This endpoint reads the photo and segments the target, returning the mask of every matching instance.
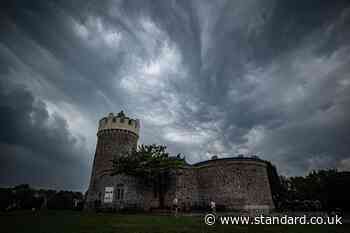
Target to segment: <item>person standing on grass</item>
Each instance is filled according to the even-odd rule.
[[[214,214],[216,214],[216,204],[212,199],[210,202],[210,206],[211,210],[213,213]]]
[[[173,200],[173,209],[175,217],[177,217],[178,213],[178,200],[176,196]]]

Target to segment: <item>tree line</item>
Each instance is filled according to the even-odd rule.
[[[321,170],[313,171],[304,176],[287,177],[278,175],[275,167],[269,162],[269,176],[273,199],[276,207],[278,210],[307,211],[330,211],[339,210],[349,212],[350,210],[350,172],[338,171],[335,169]]]
[[[57,209],[78,210],[82,210],[83,206],[83,194],[80,192],[67,191],[63,191],[40,189],[36,189],[31,187],[27,184],[24,184],[13,187],[5,188],[0,188],[0,211],[9,211],[21,209],[29,209],[33,210],[46,209]]]

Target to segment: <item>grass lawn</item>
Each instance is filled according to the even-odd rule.
[[[27,211],[19,211],[8,213],[0,213],[0,232],[13,233],[68,233],[76,233],[80,232],[89,233],[121,233],[125,232],[136,233],[145,233],[156,232],[160,233],[171,232],[196,232],[200,233],[213,232],[252,233],[300,233],[313,232],[336,233],[350,233],[350,224],[338,225],[244,225],[223,225],[217,224],[213,226],[206,226],[201,217],[179,217],[150,215],[146,214],[134,215],[124,215],[108,213],[85,213],[69,211],[48,211],[37,214]]]

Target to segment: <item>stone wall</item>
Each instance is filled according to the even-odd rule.
[[[175,176],[176,179],[175,186],[170,189],[167,195],[167,205],[171,205],[172,201],[175,196],[179,199],[179,204],[182,210],[199,209],[208,209],[211,200],[216,202],[218,209],[227,210],[240,210],[256,208],[270,209],[274,208],[267,172],[267,165],[264,161],[253,159],[240,159],[232,158],[230,159],[222,159],[212,160],[185,167],[186,168],[177,170]]]
[[[197,170],[189,166],[190,167],[185,167],[184,169],[180,169],[175,173],[176,179],[175,185],[177,185],[173,188],[175,189],[175,193],[173,196],[178,198],[179,202],[179,207],[184,210],[186,210],[195,209],[196,207],[201,205],[199,197],[198,182],[198,177]]]
[[[132,132],[120,129],[107,129],[98,132],[98,137],[90,182],[89,189],[87,193],[87,208],[91,207],[96,200],[102,203],[102,199],[104,194],[104,188],[108,186],[114,186],[117,182],[127,185],[124,187],[129,188],[129,192],[136,185],[136,181],[129,179],[127,183],[125,183],[128,180],[124,180],[120,181],[117,176],[110,176],[113,165],[113,159],[117,156],[125,156],[129,154],[133,149],[136,149],[137,144],[138,136]],[[132,199],[138,199],[137,203],[142,203],[139,197],[136,198],[130,197]],[[141,195],[140,188],[137,195]],[[132,192],[130,195],[134,195]]]
[[[272,197],[267,172],[267,166],[264,161],[245,159],[219,159],[212,161],[208,161],[205,163],[201,163],[193,167],[197,171],[199,196],[201,201],[208,204],[211,200],[215,201],[218,207],[220,208],[231,210],[239,210],[244,209],[248,206],[269,206],[269,208],[273,208]]]
[[[218,210],[242,210],[267,209],[269,210],[274,208],[267,171],[267,164],[262,160],[241,159],[232,158],[230,159],[222,159],[212,160],[185,167],[171,172],[168,186],[164,198],[164,209],[171,209],[173,200],[176,196],[179,201],[179,206],[182,211],[201,210],[208,210],[210,201],[215,201]],[[159,198],[154,193],[152,187],[146,186],[134,177],[119,175],[113,176],[103,175],[99,180],[95,190],[95,196],[90,196],[90,198],[101,199],[104,195],[104,188],[111,186],[116,190],[119,184],[124,184],[125,198],[121,201],[115,200],[112,204],[102,205],[106,208],[110,207],[115,209],[132,208],[142,209],[147,211],[153,209],[160,208]]]
[[[115,117],[113,113],[111,113],[106,117],[102,118],[99,122],[98,131],[100,131],[108,129],[120,129],[132,132],[137,135],[139,134],[140,127],[140,123],[138,119],[132,119],[120,113],[116,116]]]
[[[98,140],[96,149],[95,160],[95,168],[96,174],[102,175],[106,170],[112,169],[112,164],[111,160],[113,160],[115,156],[123,156],[127,155],[133,150],[131,149],[136,149],[138,136],[130,132],[121,130],[111,129],[113,130],[106,130],[98,132]]]

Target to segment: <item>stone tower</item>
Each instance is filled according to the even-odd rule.
[[[97,134],[97,142],[92,171],[89,188],[87,194],[87,207],[91,207],[102,200],[105,193],[104,187],[107,185],[110,175],[113,163],[113,159],[117,156],[126,156],[134,149],[136,149],[139,136],[140,123],[138,119],[134,119],[128,118],[122,111],[115,115],[111,112],[107,117],[103,117],[99,122]]]

